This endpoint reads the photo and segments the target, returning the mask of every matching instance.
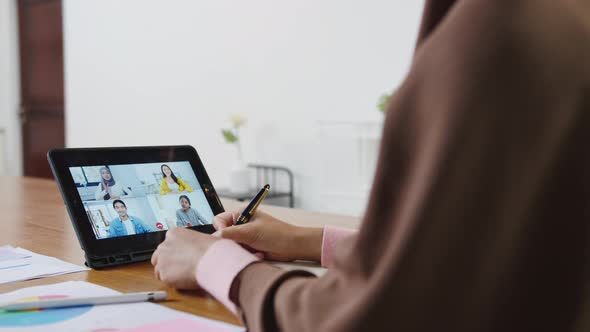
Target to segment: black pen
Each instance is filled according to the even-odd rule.
[[[240,225],[248,222],[255,212],[258,206],[267,195],[270,189],[270,185],[266,184],[251,201],[235,222],[235,225]]]

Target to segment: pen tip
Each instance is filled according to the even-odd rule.
[[[270,189],[270,185],[268,184],[267,184],[263,187],[266,189]]]

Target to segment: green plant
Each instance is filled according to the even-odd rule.
[[[378,100],[377,107],[381,112],[385,112],[388,106],[390,98],[391,98],[392,94],[382,94],[379,98]]]
[[[238,136],[230,129],[222,129],[222,134],[226,141],[228,143],[232,144],[237,142],[238,140]]]
[[[230,121],[232,124],[232,128],[226,129],[221,130],[222,135],[227,143],[236,145],[238,156],[238,160],[241,161],[242,159],[242,153],[240,141],[239,129],[246,123],[246,119],[243,115],[239,114],[234,114],[230,116]]]

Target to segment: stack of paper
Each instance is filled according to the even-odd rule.
[[[53,257],[41,255],[35,253],[21,248],[14,248],[10,246],[2,246],[0,249],[0,284],[46,277],[88,270],[86,267],[76,265],[62,261]]]
[[[50,331],[65,332],[99,331],[120,332],[150,332],[163,331],[186,332],[204,331],[211,332],[244,332],[244,328],[173,310],[157,304],[143,302],[139,303],[116,304],[19,311],[0,311],[0,332],[46,332]],[[80,297],[108,296],[121,294],[111,289],[81,281],[72,281],[56,284],[25,288],[5,294],[0,294],[0,303],[9,302],[32,301]]]

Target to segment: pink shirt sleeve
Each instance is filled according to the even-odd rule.
[[[321,253],[321,263],[322,267],[329,268],[332,264],[334,249],[337,242],[352,236],[358,231],[349,229],[336,227],[332,226],[324,226]]]
[[[232,240],[222,239],[217,241],[206,251],[197,267],[196,274],[196,279],[200,286],[208,292],[235,314],[237,314],[237,309],[235,305],[229,298],[229,294],[232,283],[236,276],[247,266],[259,260],[259,258],[249,252]]]
[[[197,281],[201,287],[207,291],[236,315],[237,309],[235,304],[230,300],[229,295],[230,289],[234,279],[243,269],[254,262],[259,261],[258,257],[252,254],[233,241],[225,239],[222,239],[217,241],[206,251],[198,265],[195,272]],[[337,242],[356,233],[356,231],[347,229],[329,226],[324,226],[321,255],[321,265],[328,268],[331,264],[335,246]]]

